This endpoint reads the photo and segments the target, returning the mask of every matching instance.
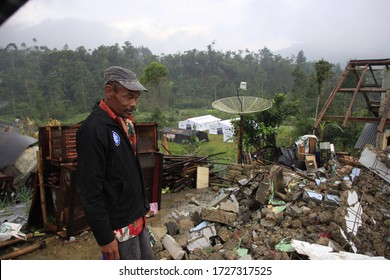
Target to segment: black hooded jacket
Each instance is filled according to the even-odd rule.
[[[99,245],[106,245],[114,240],[113,230],[121,228],[133,222],[147,213],[150,207],[146,196],[138,154],[134,154],[133,149],[123,129],[96,104],[92,112],[81,125],[77,133],[78,173],[78,184],[80,191],[80,198],[92,231]]]

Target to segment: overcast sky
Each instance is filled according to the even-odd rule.
[[[9,43],[15,43],[19,46],[24,42],[28,46],[34,46],[33,38],[37,38],[37,45],[60,49],[67,44],[71,50],[83,45],[86,49],[94,49],[101,45],[113,45],[117,43],[121,46],[128,40],[134,47],[147,46],[155,55],[182,53],[191,49],[204,50],[213,42],[215,51],[228,51],[247,50],[255,52],[266,47],[276,54],[281,54],[284,58],[297,54],[301,49],[309,61],[323,59],[333,62],[345,62],[350,59],[383,58],[390,58],[390,0],[195,0],[137,0],[30,0],[0,26],[0,46],[4,47]]]

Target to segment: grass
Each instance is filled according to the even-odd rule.
[[[204,142],[200,143],[197,150],[195,154],[198,156],[208,156],[216,154],[220,154],[210,158],[210,161],[216,162],[224,164],[229,164],[237,162],[237,143],[235,142],[231,143],[227,142],[223,142],[223,135],[218,135],[208,134],[209,142]],[[186,145],[172,142],[168,142],[166,147],[172,155],[187,155]],[[162,152],[165,150],[163,147],[161,142],[159,142],[159,147]]]
[[[32,191],[31,189],[24,186],[23,186],[16,189],[11,197],[12,198],[4,199],[0,200],[0,210],[13,206],[18,203],[26,203],[27,209],[29,209],[29,205],[31,201],[32,197]]]

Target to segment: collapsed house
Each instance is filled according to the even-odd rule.
[[[192,197],[170,213],[165,225],[150,226],[156,240],[154,250],[158,259],[208,259],[212,260],[263,259],[275,260],[284,259],[390,259],[390,243],[388,232],[390,221],[390,186],[370,168],[366,168],[358,160],[354,166],[338,164],[336,171],[319,169],[314,173],[297,173],[281,165],[259,166],[231,165],[225,180],[226,188],[214,187],[214,199],[204,200],[204,193],[194,193]],[[188,204],[194,204],[189,212]]]

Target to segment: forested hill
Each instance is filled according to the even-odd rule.
[[[303,52],[299,52],[295,58],[285,58],[272,54],[269,49],[264,48],[256,52],[244,51],[222,53],[213,49],[213,45],[209,45],[206,50],[191,50],[181,53],[156,56],[148,48],[140,47],[135,48],[129,41],[121,45],[103,46],[87,51],[83,46],[70,51],[66,46],[61,50],[38,46],[29,47],[24,44],[20,46],[11,43],[0,50],[0,79],[1,115],[29,116],[40,119],[44,118],[49,114],[52,118],[64,119],[68,114],[89,111],[92,103],[102,97],[103,75],[104,69],[112,65],[119,65],[130,68],[141,78],[145,68],[155,60],[165,66],[169,74],[160,85],[160,95],[153,95],[158,89],[152,85],[148,85],[154,100],[152,106],[168,106],[180,108],[209,106],[216,99],[234,95],[241,81],[246,81],[248,86],[246,94],[264,97],[271,97],[280,92],[285,93],[306,103],[305,107],[310,107],[315,99],[316,89],[314,62],[307,62]],[[334,78],[328,79],[330,88],[341,73],[340,67],[335,67]]]
[[[300,105],[300,113],[296,118],[306,124],[308,119],[314,117],[335,85],[342,72],[339,65],[332,65],[325,61],[306,61],[303,50],[289,58],[274,54],[266,47],[255,52],[247,50],[221,52],[214,49],[214,44],[208,45],[205,50],[189,50],[182,53],[154,55],[147,47],[135,47],[128,41],[121,45],[101,46],[93,50],[86,50],[83,46],[71,51],[66,46],[61,50],[48,48],[44,46],[32,46],[9,44],[0,50],[0,117],[4,120],[22,119],[29,117],[37,122],[49,119],[65,120],[89,112],[93,104],[103,97],[103,72],[108,66],[119,65],[132,69],[145,84],[149,90],[145,95],[139,105],[139,111],[152,112],[156,109],[167,109],[210,108],[213,100],[236,95],[241,80],[247,82],[247,90],[239,94],[272,99],[277,93],[284,93],[289,101],[298,101]]]

